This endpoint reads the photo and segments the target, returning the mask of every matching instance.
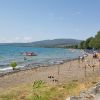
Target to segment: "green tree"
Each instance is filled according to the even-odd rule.
[[[95,48],[95,38],[91,39],[91,41],[89,43],[89,47],[91,48]]]
[[[100,31],[98,31],[96,36],[95,37],[95,47],[96,49],[100,49]]]
[[[87,41],[82,41],[80,44],[80,48],[83,49],[92,49],[92,48],[96,49],[100,49],[100,31],[98,31],[94,38],[92,37],[91,37],[87,39],[85,40]]]
[[[80,44],[80,48],[83,49],[84,49],[85,40],[84,42],[83,40]]]
[[[13,69],[14,71],[17,65],[17,63],[15,62],[13,62],[10,64]]]
[[[93,39],[93,37],[89,37],[91,38],[86,39],[85,44],[85,48],[87,49],[91,49],[90,43]]]

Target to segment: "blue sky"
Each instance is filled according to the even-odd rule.
[[[100,30],[100,0],[0,0],[0,42],[26,42],[42,40],[48,39],[63,38],[70,38],[81,39],[85,39],[96,34],[96,32]]]

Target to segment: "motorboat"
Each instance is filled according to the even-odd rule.
[[[22,55],[27,56],[36,56],[38,55],[33,52],[23,52]]]

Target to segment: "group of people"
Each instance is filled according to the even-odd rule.
[[[97,58],[100,59],[100,53],[94,52],[93,53],[93,58]]]

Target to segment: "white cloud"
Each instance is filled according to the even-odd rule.
[[[23,40],[25,42],[31,42],[32,41],[32,37],[24,37]]]
[[[6,43],[7,41],[7,39],[5,38],[0,38],[0,44],[2,42]]]
[[[27,42],[31,42],[33,40],[32,37],[26,37],[28,36],[24,37],[20,37],[10,38],[0,38],[0,43],[14,43],[25,42],[23,43]]]
[[[15,37],[16,42],[18,40],[20,40],[20,37]]]

